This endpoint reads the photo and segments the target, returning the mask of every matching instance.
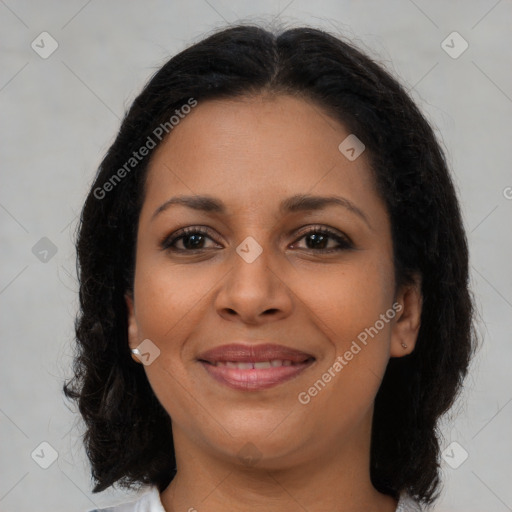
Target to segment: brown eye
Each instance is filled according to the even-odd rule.
[[[214,241],[209,235],[208,231],[202,228],[187,227],[181,230],[164,239],[160,245],[162,249],[183,252],[190,252],[208,249],[208,247],[203,247],[207,239]],[[182,247],[176,247],[176,245],[181,242]]]
[[[304,239],[306,242],[306,250],[317,252],[326,252],[326,253],[354,248],[352,242],[346,237],[326,228],[312,228],[301,236],[298,240]],[[335,242],[334,246],[331,245]]]

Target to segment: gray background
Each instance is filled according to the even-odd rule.
[[[308,24],[349,37],[401,79],[436,129],[448,155],[460,196],[471,249],[472,284],[480,315],[479,330],[484,340],[461,399],[443,426],[444,448],[456,440],[455,451],[448,451],[452,460],[460,460],[463,448],[469,456],[456,470],[443,461],[445,488],[435,511],[512,511],[512,427],[511,345],[512,289],[510,220],[512,211],[512,186],[511,159],[512,69],[510,62],[512,7],[511,0],[453,1],[396,0],[390,1],[303,0],[263,1],[193,0],[186,2],[74,0],[65,2],[0,0],[0,37],[1,41],[0,100],[2,109],[0,214],[3,262],[0,268],[0,295],[2,348],[0,394],[1,450],[0,511],[80,511],[126,500],[127,494],[118,490],[92,495],[87,463],[81,443],[79,417],[61,395],[62,380],[70,375],[74,319],[77,303],[73,240],[77,217],[96,168],[117,132],[122,115],[147,79],[169,56],[229,21],[271,21],[278,16],[287,27]],[[469,48],[456,59],[447,54],[440,43],[455,30],[469,43]],[[60,46],[45,60],[30,47],[43,30],[49,32]],[[58,452],[58,459],[44,470],[30,456],[44,440]],[[49,448],[38,449],[34,458],[42,463],[51,461]],[[53,256],[47,241],[38,242],[46,236],[58,250]],[[454,50],[460,49],[461,42],[454,39]]]

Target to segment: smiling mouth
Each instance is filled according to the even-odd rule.
[[[218,361],[214,362],[204,361],[214,366],[225,366],[231,368],[237,368],[242,370],[255,369],[263,369],[279,367],[284,366],[294,366],[299,365],[304,363],[300,362],[299,363],[289,360],[285,360],[273,359],[275,360],[270,360],[251,362],[223,361]]]
[[[198,360],[209,375],[217,382],[234,389],[246,391],[256,391],[271,388],[296,377],[315,362],[315,357],[311,354],[282,345],[269,343],[255,345],[242,341],[212,348],[200,354]]]
[[[312,365],[315,359],[311,357],[301,362],[296,362],[289,360],[281,360],[277,359],[262,361],[245,362],[235,361],[221,361],[211,362],[199,360],[206,371],[214,380],[231,388],[244,391],[257,391],[267,389],[278,385],[296,377],[307,368]]]

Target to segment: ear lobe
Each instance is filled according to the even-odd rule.
[[[409,354],[414,350],[421,323],[422,302],[421,285],[421,276],[415,276],[414,282],[401,287],[396,299],[401,308],[397,308],[398,313],[392,327],[391,336],[390,357],[402,357]]]
[[[127,324],[128,334],[128,340],[130,349],[137,347],[138,343],[138,328],[135,316],[135,310],[133,297],[131,293],[127,292],[125,295],[125,300],[127,307],[127,312],[128,320]]]

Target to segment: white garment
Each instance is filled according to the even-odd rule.
[[[150,488],[150,491],[139,498],[137,500],[112,507],[93,510],[88,512],[166,512],[161,502],[159,493],[157,487],[155,486]],[[418,504],[407,495],[403,494],[400,498],[395,512],[422,512]],[[193,507],[190,508],[194,511]]]
[[[156,486],[152,486],[148,492],[136,500],[121,504],[116,506],[88,511],[89,512],[166,512],[160,500],[160,495]]]

